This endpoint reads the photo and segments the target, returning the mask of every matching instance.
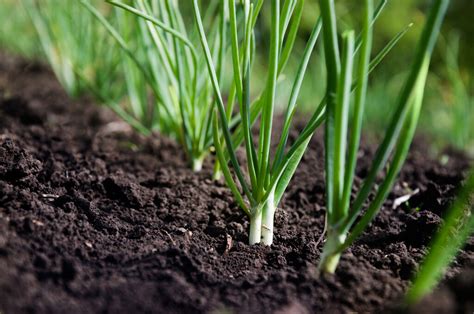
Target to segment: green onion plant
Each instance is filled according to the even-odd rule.
[[[216,104],[213,126],[214,142],[217,157],[227,184],[239,205],[250,218],[249,244],[271,245],[273,241],[275,211],[317,127],[325,120],[325,100],[316,106],[310,119],[296,140],[290,146],[288,139],[302,83],[310,60],[321,31],[322,19],[316,21],[300,62],[292,87],[292,91],[286,105],[282,131],[273,156],[271,152],[274,113],[277,102],[277,88],[278,80],[291,54],[304,7],[304,0],[271,1],[268,8],[271,14],[270,41],[268,53],[269,70],[264,88],[259,92],[252,91],[252,65],[256,48],[255,33],[255,25],[263,4],[262,0],[254,2],[248,0],[243,2],[239,9],[234,0],[227,0],[229,11],[232,64],[234,80],[230,90],[235,92],[235,99],[238,104],[238,115],[232,119],[229,113],[233,112],[234,98],[229,99],[226,106],[218,77],[218,72],[214,64],[208,39],[203,25],[197,0],[193,0],[193,9],[215,94]],[[381,61],[403,35],[405,31],[396,36],[371,62],[371,70]],[[246,166],[240,164],[236,156],[236,150],[243,142],[246,155]],[[252,134],[252,126],[259,117],[260,126],[256,145]],[[377,18],[387,1],[382,1],[373,16],[373,21]],[[237,24],[237,11],[243,11],[242,23]],[[251,101],[251,94],[258,95]],[[236,177],[232,176],[231,167]],[[234,121],[240,122],[235,126]]]
[[[212,117],[214,96],[203,56],[195,46],[199,41],[185,14],[186,3],[172,0],[133,1],[133,4],[111,0],[107,2],[136,22],[114,26],[88,1],[81,0],[82,4],[102,23],[116,41],[128,59],[123,71],[127,79],[128,94],[133,104],[132,108],[134,116],[143,117],[138,119],[142,130],[159,131],[178,140],[182,145],[194,170],[199,171],[212,145]],[[218,72],[218,80],[222,81],[225,76],[225,56],[229,46],[227,35],[227,6],[217,1],[210,1],[204,19],[212,44],[211,55]]]
[[[276,98],[277,80],[291,52],[303,9],[304,0],[287,1],[280,7],[280,1],[271,1],[270,7],[272,19],[268,62],[269,68],[264,89],[253,103],[251,101],[252,69],[256,41],[254,28],[263,4],[261,0],[254,3],[248,0],[243,2],[243,21],[239,27],[236,16],[237,8],[235,0],[228,0],[231,44],[235,90],[241,119],[241,132],[245,146],[249,183],[245,176],[243,168],[238,162],[230,128],[231,120],[228,113],[232,110],[233,103],[228,103],[226,109],[206,33],[205,33],[197,0],[193,0],[193,9],[217,102],[216,114],[213,120],[214,145],[226,181],[238,203],[250,218],[250,228],[249,243],[254,244],[262,242],[267,245],[271,245],[273,240],[273,220],[276,207],[306,147],[315,127],[309,127],[305,136],[301,137],[286,155],[283,149],[286,143],[299,91],[308,62],[320,33],[321,21],[317,22],[307,46],[294,86],[292,96],[289,102],[280,146],[272,163],[270,156],[272,125]],[[255,147],[252,135],[252,125],[256,118],[255,112],[250,109],[258,107],[257,114],[261,113],[260,130],[257,148]],[[234,180],[228,166],[227,154],[234,171],[238,181]],[[322,107],[317,118],[321,119]],[[313,124],[317,124],[319,119],[314,119]],[[244,192],[239,192],[238,183]]]
[[[354,199],[351,201],[358,152],[361,135],[364,107],[368,86],[373,29],[371,22],[373,11],[373,0],[363,0],[364,15],[359,58],[355,58],[354,52],[356,48],[354,31],[347,31],[342,34],[342,50],[339,44],[334,0],[320,0],[323,24],[322,28],[327,71],[327,88],[325,140],[326,201],[326,239],[318,267],[324,273],[335,273],[342,251],[353,243],[366,228],[379,211],[388,195],[405,160],[415,132],[420,113],[429,66],[432,54],[445,13],[450,0],[434,0],[423,32],[419,41],[410,73],[399,95],[393,116],[390,121],[385,135],[377,151],[368,173]],[[384,177],[381,182],[377,182],[377,177],[385,168]],[[351,87],[355,84],[354,98],[351,97]],[[375,197],[369,200],[369,195],[375,189]],[[369,205],[364,212],[363,208],[367,201]]]
[[[406,300],[409,305],[417,302],[424,296],[431,292],[442,277],[445,270],[454,259],[459,250],[466,241],[470,235],[474,233],[474,170],[467,180],[456,200],[448,211],[444,223],[433,239],[428,253],[424,260],[420,269],[406,296]]]

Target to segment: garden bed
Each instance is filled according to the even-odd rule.
[[[416,141],[398,182],[380,214],[358,242],[344,253],[335,276],[319,276],[316,267],[322,245],[320,237],[324,227],[324,163],[321,130],[313,140],[277,212],[275,241],[271,248],[247,245],[248,220],[235,203],[224,183],[211,181],[212,169],[209,162],[198,175],[190,170],[181,149],[170,140],[157,136],[147,139],[138,136],[106,109],[99,108],[86,100],[70,101],[49,70],[38,64],[25,62],[0,53],[0,312],[9,313],[33,312],[45,313],[140,312],[223,312],[229,310],[241,313],[376,312],[396,306],[400,300],[446,210],[470,163],[462,153],[450,151],[441,159],[430,159],[426,142],[420,139]],[[466,311],[474,303],[473,287],[473,275],[469,280],[452,279],[428,305],[450,311]],[[474,269],[474,241],[472,237],[447,275],[452,278],[463,268]],[[364,176],[375,149],[366,143],[361,150],[356,183]],[[408,201],[398,205],[400,197],[415,193]],[[466,287],[464,295],[455,289],[460,285]]]

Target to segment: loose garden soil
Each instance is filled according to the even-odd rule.
[[[192,173],[181,150],[173,141],[157,135],[149,140],[136,135],[110,112],[85,100],[72,101],[66,96],[50,71],[40,64],[26,62],[0,53],[0,313],[232,313],[304,313],[377,312],[396,309],[435,231],[439,227],[443,213],[452,200],[466,173],[470,161],[460,152],[446,151],[443,158],[430,158],[427,141],[417,140],[395,188],[380,214],[358,242],[344,253],[335,276],[319,276],[316,267],[322,245],[320,239],[324,226],[324,188],[323,149],[320,132],[312,142],[277,212],[275,242],[272,248],[247,245],[248,220],[237,207],[224,183],[211,181],[212,167],[208,162],[201,173]],[[474,241],[472,237],[449,272],[443,288],[424,301],[423,311],[472,312],[474,308]],[[362,147],[356,182],[359,186],[376,149],[367,144]],[[401,196],[412,195],[408,201],[398,204]]]

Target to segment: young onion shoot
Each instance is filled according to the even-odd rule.
[[[86,0],[81,0],[82,4],[101,22],[116,41],[128,59],[123,69],[126,78],[129,98],[132,103],[132,113],[148,132],[157,131],[177,139],[186,152],[190,164],[195,171],[201,170],[205,157],[209,154],[212,143],[212,109],[214,102],[214,96],[205,63],[194,44],[199,42],[184,18],[180,2],[171,0],[134,1],[132,5],[127,2],[107,1],[129,19],[130,23],[122,23],[118,25],[111,25],[97,9]],[[213,0],[206,13],[206,26],[212,39],[212,61],[219,70],[219,80],[222,80],[225,66],[225,54],[229,46],[227,38],[227,7]]]
[[[271,14],[271,30],[269,54],[269,69],[264,90],[252,107],[250,98],[252,54],[251,47],[254,40],[254,27],[263,1],[258,1],[256,6],[248,0],[243,2],[244,22],[239,29],[235,18],[237,10],[235,0],[228,0],[230,14],[234,83],[237,88],[237,100],[240,114],[242,135],[247,158],[247,166],[248,180],[244,175],[244,170],[237,160],[230,127],[232,121],[227,115],[215,67],[212,61],[208,40],[203,27],[197,0],[193,0],[194,13],[213,86],[217,102],[216,114],[213,125],[215,147],[225,179],[239,204],[249,216],[250,220],[249,244],[262,243],[270,246],[273,241],[273,221],[276,208],[314,131],[315,127],[300,138],[280,160],[270,158],[273,116],[276,103],[276,89],[281,67],[285,64],[294,44],[293,35],[299,24],[304,4],[303,0],[286,1],[282,8],[279,1],[272,1],[270,6]],[[320,33],[321,23],[317,21],[307,45],[293,88],[293,95],[289,102],[285,123],[290,124],[303,78],[310,58]],[[258,145],[254,145],[251,128],[259,113],[261,113],[260,128]],[[228,156],[237,178],[236,182],[232,176],[227,161],[226,154]],[[257,104],[262,109],[253,114],[251,108],[255,108]],[[241,31],[243,39],[239,44],[237,31]],[[238,184],[242,189],[241,193]]]
[[[326,239],[319,265],[320,270],[327,273],[334,273],[342,251],[354,242],[365,229],[380,209],[388,195],[405,160],[415,132],[421,108],[427,75],[432,53],[448,5],[450,0],[435,0],[433,4],[417,48],[414,62],[406,82],[401,92],[393,115],[384,138],[376,154],[368,174],[354,200],[350,202],[361,132],[362,122],[370,68],[369,60],[371,49],[373,28],[371,22],[373,11],[373,0],[364,0],[364,14],[360,53],[356,69],[354,69],[354,31],[345,32],[342,37],[343,46],[341,51],[338,42],[334,0],[320,0],[323,23],[324,43],[328,76],[327,91],[325,135],[326,159],[326,191],[327,207],[326,218],[327,224]],[[349,108],[351,101],[350,88],[354,77],[358,83],[355,89],[352,117]],[[376,177],[387,165],[387,171],[385,177],[380,184],[376,185]],[[362,211],[363,207],[373,189],[377,190],[366,211]]]
[[[273,241],[275,211],[315,131],[325,118],[325,100],[320,102],[306,126],[294,142],[289,145],[288,139],[301,87],[308,65],[321,31],[322,22],[321,17],[316,21],[300,62],[286,108],[283,124],[283,129],[274,156],[270,152],[274,114],[277,97],[276,90],[278,79],[291,53],[304,6],[304,0],[288,0],[280,7],[280,1],[272,1],[270,5],[271,18],[269,56],[268,54],[269,69],[265,86],[254,101],[250,101],[252,74],[251,68],[253,60],[250,48],[254,42],[254,28],[263,0],[254,4],[249,1],[243,1],[243,25],[239,28],[235,18],[237,9],[235,0],[228,0],[232,46],[233,69],[239,112],[234,118],[230,117],[224,103],[216,69],[213,63],[207,37],[202,22],[197,0],[193,0],[194,13],[213,86],[217,101],[213,127],[216,152],[226,181],[236,200],[249,217],[250,221],[249,243],[271,245]],[[372,70],[392,48],[404,33],[390,42],[370,65]],[[248,164],[244,166],[237,161],[236,149],[243,142]],[[254,145],[252,134],[252,126],[260,116],[258,143]],[[374,14],[372,22],[376,19],[387,1],[383,0]],[[232,175],[229,164],[235,172],[236,181]],[[233,101],[226,105],[233,106]],[[349,86],[351,90],[355,87]]]

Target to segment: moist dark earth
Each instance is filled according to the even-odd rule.
[[[147,139],[136,135],[110,112],[85,99],[73,101],[66,96],[50,71],[41,65],[0,54],[0,313],[13,313],[314,313],[377,312],[398,309],[404,293],[448,207],[465,176],[470,161],[461,153],[448,149],[442,158],[431,158],[425,139],[417,139],[397,184],[380,214],[358,242],[345,252],[335,276],[319,276],[316,267],[322,245],[320,239],[324,226],[324,194],[323,147],[320,132],[315,136],[277,212],[275,241],[271,248],[247,245],[248,218],[239,210],[224,183],[211,181],[212,167],[209,161],[197,175],[190,170],[180,147],[172,141],[157,135]],[[421,309],[425,312],[472,312],[474,307],[474,240],[472,237],[449,271],[441,289],[425,300]],[[364,177],[375,150],[373,146],[366,144],[361,149],[356,184]],[[400,204],[396,199],[412,194],[411,199]]]

